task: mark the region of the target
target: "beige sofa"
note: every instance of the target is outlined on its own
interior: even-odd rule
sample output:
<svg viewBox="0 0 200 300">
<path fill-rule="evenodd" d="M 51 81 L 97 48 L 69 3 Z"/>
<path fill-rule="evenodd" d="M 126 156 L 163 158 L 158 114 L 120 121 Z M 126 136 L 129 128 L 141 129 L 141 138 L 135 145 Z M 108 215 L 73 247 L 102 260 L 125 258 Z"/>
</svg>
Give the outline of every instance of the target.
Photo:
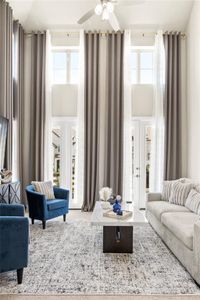
<svg viewBox="0 0 200 300">
<path fill-rule="evenodd" d="M 200 216 L 190 211 L 190 210 L 183 206 L 172 204 L 166 201 L 161 201 L 161 194 L 155 193 L 149 193 L 146 206 L 146 216 L 149 222 L 154 229 L 166 244 L 185 267 L 197 283 L 200 284 Z"/>
</svg>

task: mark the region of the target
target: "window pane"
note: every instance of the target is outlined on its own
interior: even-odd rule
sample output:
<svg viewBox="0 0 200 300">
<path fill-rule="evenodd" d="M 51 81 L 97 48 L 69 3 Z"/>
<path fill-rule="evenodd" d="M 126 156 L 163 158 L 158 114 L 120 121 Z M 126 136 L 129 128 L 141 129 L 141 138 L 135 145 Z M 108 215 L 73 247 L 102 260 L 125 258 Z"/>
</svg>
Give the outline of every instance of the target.
<svg viewBox="0 0 200 300">
<path fill-rule="evenodd" d="M 54 52 L 53 55 L 53 66 L 54 70 L 57 69 L 66 69 L 66 64 L 67 66 L 66 62 L 67 58 L 66 56 L 66 52 Z"/>
<path fill-rule="evenodd" d="M 53 83 L 56 84 L 65 84 L 66 82 L 66 70 L 54 70 L 54 74 Z"/>
<path fill-rule="evenodd" d="M 137 71 L 133 69 L 131 71 L 131 83 L 137 83 Z"/>
<path fill-rule="evenodd" d="M 79 67 L 79 53 L 77 52 L 71 52 L 71 69 L 73 70 L 74 69 L 78 69 Z"/>
<path fill-rule="evenodd" d="M 153 53 L 151 52 L 141 52 L 140 55 L 140 65 L 141 69 L 153 69 Z"/>
<path fill-rule="evenodd" d="M 131 60 L 131 69 L 136 69 L 137 67 L 137 53 L 133 51 L 131 53 L 131 58 L 130 56 Z"/>
<path fill-rule="evenodd" d="M 71 79 L 70 83 L 71 83 L 75 84 L 79 82 L 79 73 L 78 69 L 76 70 L 71 70 Z"/>
<path fill-rule="evenodd" d="M 152 84 L 153 82 L 153 71 L 151 70 L 141 70 L 140 73 L 140 83 L 145 84 Z"/>
</svg>

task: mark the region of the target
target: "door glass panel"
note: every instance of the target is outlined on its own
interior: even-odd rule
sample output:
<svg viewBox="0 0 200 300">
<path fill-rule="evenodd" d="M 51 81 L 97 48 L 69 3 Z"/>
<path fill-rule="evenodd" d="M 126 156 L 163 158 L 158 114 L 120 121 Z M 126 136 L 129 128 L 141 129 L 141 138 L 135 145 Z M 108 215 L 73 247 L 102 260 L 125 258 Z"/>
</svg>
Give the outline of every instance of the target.
<svg viewBox="0 0 200 300">
<path fill-rule="evenodd" d="M 52 138 L 53 156 L 53 184 L 59 187 L 60 185 L 60 167 L 61 149 L 61 132 L 60 128 L 53 128 L 52 133 Z"/>
<path fill-rule="evenodd" d="M 75 178 L 76 162 L 76 131 L 73 127 L 72 129 L 72 146 L 71 144 L 72 149 L 71 164 L 71 193 L 72 201 L 75 202 L 76 202 L 75 197 L 75 184 L 76 176 Z"/>
<path fill-rule="evenodd" d="M 145 147 L 145 165 L 146 173 L 145 171 L 146 181 L 145 179 L 146 185 L 145 190 L 147 194 L 149 191 L 149 187 L 150 169 L 151 154 L 152 142 L 152 127 L 148 126 L 147 126 L 145 130 L 145 140 L 146 144 Z"/>
</svg>

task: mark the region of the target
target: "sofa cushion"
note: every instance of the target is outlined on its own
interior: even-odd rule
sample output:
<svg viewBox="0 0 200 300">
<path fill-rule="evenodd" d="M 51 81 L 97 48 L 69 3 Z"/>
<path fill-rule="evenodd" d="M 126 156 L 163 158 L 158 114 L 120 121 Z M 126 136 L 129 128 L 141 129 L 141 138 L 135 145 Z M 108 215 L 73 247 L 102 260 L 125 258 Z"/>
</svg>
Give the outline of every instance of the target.
<svg viewBox="0 0 200 300">
<path fill-rule="evenodd" d="M 193 184 L 189 182 L 184 183 L 180 182 L 177 182 L 173 184 L 170 197 L 169 200 L 170 203 L 173 203 L 177 205 L 181 205 L 184 206 L 187 198 L 190 191 L 193 187 Z"/>
<path fill-rule="evenodd" d="M 161 217 L 163 213 L 168 212 L 190 212 L 186 207 L 169 203 L 170 202 L 162 201 L 149 201 L 151 202 L 147 202 L 146 208 L 159 220 L 161 221 Z"/>
<path fill-rule="evenodd" d="M 161 218 L 161 222 L 180 240 L 185 244 L 185 246 L 192 250 L 193 248 L 193 242 L 194 224 L 197 220 L 198 222 L 199 217 L 198 215 L 191 212 L 170 212 L 166 213 L 163 213 Z"/>
<path fill-rule="evenodd" d="M 54 210 L 65 207 L 67 203 L 66 200 L 61 199 L 58 199 L 54 200 L 49 200 L 47 203 L 47 208 L 49 211 Z"/>
<path fill-rule="evenodd" d="M 181 179 L 171 180 L 167 180 L 163 181 L 162 196 L 162 200 L 165 201 L 169 201 L 169 199 L 171 195 L 172 188 L 174 183 L 180 182 L 183 183 L 191 183 L 191 180 L 187 178 L 179 178 Z"/>
<path fill-rule="evenodd" d="M 200 193 L 198 192 L 194 189 L 192 189 L 189 194 L 186 200 L 185 207 L 186 207 L 191 211 L 197 214 L 199 214 L 200 212 Z"/>
<path fill-rule="evenodd" d="M 169 200 L 171 193 L 172 187 L 175 182 L 178 182 L 178 180 L 173 180 L 167 181 L 168 180 L 164 181 L 163 182 L 162 196 L 162 200 L 165 201 L 169 201 Z"/>
</svg>

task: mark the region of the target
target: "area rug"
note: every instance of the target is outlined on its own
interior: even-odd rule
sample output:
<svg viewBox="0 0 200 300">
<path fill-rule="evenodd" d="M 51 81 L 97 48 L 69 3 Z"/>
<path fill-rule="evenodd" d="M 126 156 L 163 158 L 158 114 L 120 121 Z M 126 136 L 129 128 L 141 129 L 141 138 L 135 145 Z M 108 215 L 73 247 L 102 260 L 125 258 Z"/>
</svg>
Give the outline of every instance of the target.
<svg viewBox="0 0 200 300">
<path fill-rule="evenodd" d="M 134 227 L 134 254 L 104 254 L 102 251 L 102 227 L 93 227 L 87 222 L 75 222 L 65 223 L 57 221 L 51 221 L 47 223 L 47 229 L 43 231 L 38 223 L 34 225 L 30 226 L 30 241 L 29 264 L 24 273 L 23 285 L 16 285 L 16 272 L 12 272 L 0 274 L 0 293 L 10 294 L 13 293 L 34 294 L 38 295 L 53 294 L 127 294 L 195 294 L 200 293 L 200 290 L 191 277 L 148 224 Z"/>
</svg>

